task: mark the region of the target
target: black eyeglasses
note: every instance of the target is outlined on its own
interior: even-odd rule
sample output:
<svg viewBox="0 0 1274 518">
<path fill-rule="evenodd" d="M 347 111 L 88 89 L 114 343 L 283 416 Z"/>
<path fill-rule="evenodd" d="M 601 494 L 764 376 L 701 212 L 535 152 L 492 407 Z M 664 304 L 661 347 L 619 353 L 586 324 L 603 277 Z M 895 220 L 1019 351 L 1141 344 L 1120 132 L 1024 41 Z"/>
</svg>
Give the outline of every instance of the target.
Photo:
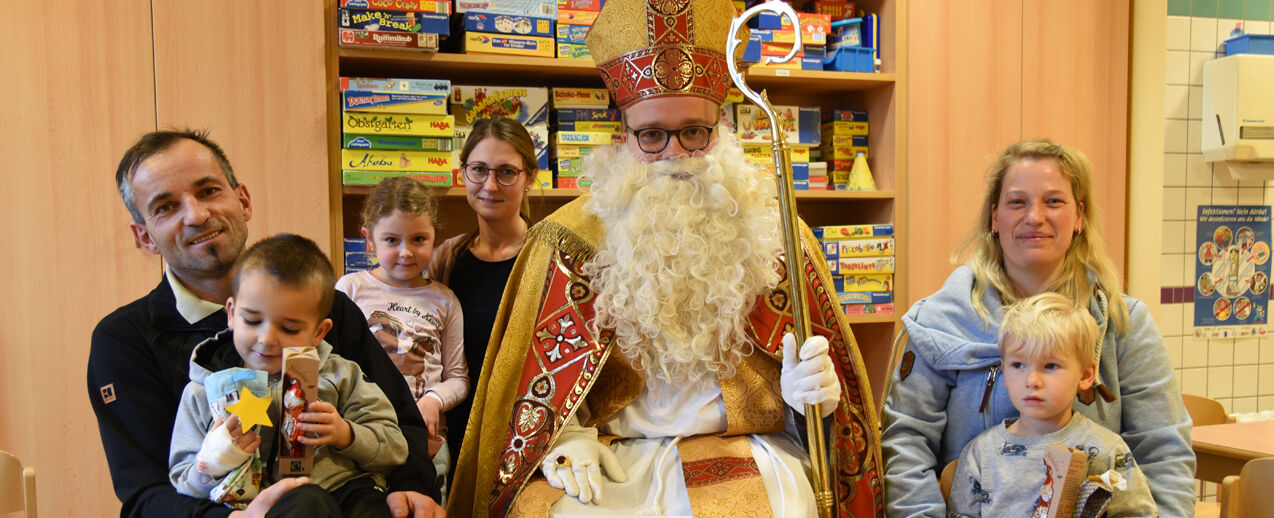
<svg viewBox="0 0 1274 518">
<path fill-rule="evenodd" d="M 713 126 L 701 126 L 695 125 L 673 130 L 658 128 L 648 128 L 630 131 L 637 140 L 639 148 L 644 152 L 653 154 L 662 152 L 667 146 L 671 136 L 676 135 L 681 147 L 687 151 L 699 151 L 707 148 L 711 141 Z"/>
<path fill-rule="evenodd" d="M 510 186 L 516 184 L 524 171 L 507 165 L 492 168 L 481 162 L 471 162 L 462 164 L 464 178 L 468 181 L 477 184 L 485 183 L 489 175 L 494 172 L 497 183 L 504 186 Z"/>
</svg>

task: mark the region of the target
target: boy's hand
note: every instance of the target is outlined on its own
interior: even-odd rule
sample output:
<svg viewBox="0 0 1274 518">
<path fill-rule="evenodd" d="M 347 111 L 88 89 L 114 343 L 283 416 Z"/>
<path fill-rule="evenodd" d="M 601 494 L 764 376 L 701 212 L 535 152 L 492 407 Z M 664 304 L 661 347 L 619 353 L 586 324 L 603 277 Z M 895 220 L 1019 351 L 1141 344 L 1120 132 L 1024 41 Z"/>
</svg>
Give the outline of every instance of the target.
<svg viewBox="0 0 1274 518">
<path fill-rule="evenodd" d="M 301 436 L 298 441 L 304 444 L 316 446 L 321 445 L 331 445 L 338 449 L 347 449 L 352 442 L 352 430 L 350 424 L 341 417 L 335 407 L 329 403 L 321 401 L 313 401 L 307 407 L 306 412 L 300 414 L 299 419 L 301 428 L 306 434 Z"/>
<path fill-rule="evenodd" d="M 441 404 L 433 397 L 426 395 L 417 400 L 417 406 L 427 426 L 429 434 L 429 438 L 435 440 L 439 439 L 441 410 Z"/>
<path fill-rule="evenodd" d="M 247 433 L 243 433 L 238 416 L 231 414 L 224 422 L 219 424 L 226 426 L 232 440 L 242 450 L 250 454 L 256 451 L 261 442 L 261 438 L 255 427 Z"/>
</svg>

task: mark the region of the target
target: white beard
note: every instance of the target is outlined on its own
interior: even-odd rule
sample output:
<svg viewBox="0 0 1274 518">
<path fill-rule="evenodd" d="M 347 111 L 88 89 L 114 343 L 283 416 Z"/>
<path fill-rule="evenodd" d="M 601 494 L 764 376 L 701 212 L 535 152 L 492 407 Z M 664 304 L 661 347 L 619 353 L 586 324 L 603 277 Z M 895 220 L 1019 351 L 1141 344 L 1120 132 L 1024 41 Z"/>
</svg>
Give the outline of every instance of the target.
<svg viewBox="0 0 1274 518">
<path fill-rule="evenodd" d="M 718 126 L 716 147 L 706 155 L 643 164 L 621 145 L 595 150 L 586 160 L 585 169 L 594 183 L 585 210 L 599 217 L 607 232 L 595 257 L 583 267 L 597 291 L 595 328 L 614 328 L 616 344 L 635 366 L 667 382 L 708 382 L 713 372 L 728 379 L 741 359 L 753 351 L 746 332 L 749 315 L 758 296 L 777 285 L 782 242 L 775 183 L 748 164 L 734 136 Z"/>
</svg>

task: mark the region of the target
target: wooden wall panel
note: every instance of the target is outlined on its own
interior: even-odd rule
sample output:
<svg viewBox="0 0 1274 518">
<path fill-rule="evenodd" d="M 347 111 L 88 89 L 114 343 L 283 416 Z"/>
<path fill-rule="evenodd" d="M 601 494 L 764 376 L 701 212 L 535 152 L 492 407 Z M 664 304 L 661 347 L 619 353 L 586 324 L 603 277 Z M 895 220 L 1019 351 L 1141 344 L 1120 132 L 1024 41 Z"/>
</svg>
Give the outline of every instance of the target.
<svg viewBox="0 0 1274 518">
<path fill-rule="evenodd" d="M 1022 139 L 1045 137 L 1083 150 L 1093 162 L 1097 180 L 1097 202 L 1105 219 L 1105 237 L 1112 256 L 1122 271 L 1124 246 L 1127 127 L 1128 5 L 1124 2 L 1050 2 L 1035 0 L 1020 2 L 980 1 L 954 4 L 933 0 L 912 2 L 909 145 L 909 177 L 908 300 L 912 302 L 937 290 L 954 266 L 947 259 L 975 225 L 988 166 L 1007 145 Z"/>
<path fill-rule="evenodd" d="M 135 247 L 127 227 L 128 217 L 113 186 L 113 172 L 122 153 L 138 135 L 155 128 L 149 1 L 125 0 L 104 3 L 58 0 L 6 3 L 5 18 L 12 20 L 0 34 L 1 99 L 7 100 L 0 136 L 4 188 L 0 193 L 0 231 L 6 251 L 0 256 L 0 314 L 5 316 L 0 335 L 0 449 L 11 451 L 37 470 L 39 511 L 45 516 L 109 516 L 119 514 L 93 414 L 86 395 L 85 375 L 92 328 L 113 309 L 148 292 L 161 275 L 157 258 Z M 56 27 L 32 21 L 57 19 Z"/>
<path fill-rule="evenodd" d="M 1024 39 L 1022 123 L 1022 138 L 1049 137 L 1059 143 L 1081 149 L 1088 157 L 1094 169 L 1094 197 L 1104 221 L 1104 238 L 1113 260 L 1122 273 L 1124 266 L 1124 251 L 1128 137 L 1129 3 L 1091 0 L 1075 2 L 1026 1 L 1023 15 Z"/>
<path fill-rule="evenodd" d="M 947 259 L 973 226 L 983 188 L 986 169 L 997 152 L 1018 139 L 1022 129 L 1021 114 L 1022 93 L 1021 4 L 988 0 L 952 3 L 939 0 L 913 1 L 910 7 L 910 36 L 908 174 L 907 205 L 908 209 L 907 263 L 908 291 L 905 300 L 913 302 L 934 292 L 955 267 Z"/>
<path fill-rule="evenodd" d="M 248 186 L 254 203 L 249 242 L 280 232 L 298 233 L 315 240 L 324 251 L 331 253 L 328 182 L 326 73 L 324 6 L 322 2 L 247 2 L 228 5 L 219 0 L 154 0 L 156 98 L 159 127 L 186 126 L 210 129 L 212 137 L 223 146 L 240 181 Z"/>
</svg>

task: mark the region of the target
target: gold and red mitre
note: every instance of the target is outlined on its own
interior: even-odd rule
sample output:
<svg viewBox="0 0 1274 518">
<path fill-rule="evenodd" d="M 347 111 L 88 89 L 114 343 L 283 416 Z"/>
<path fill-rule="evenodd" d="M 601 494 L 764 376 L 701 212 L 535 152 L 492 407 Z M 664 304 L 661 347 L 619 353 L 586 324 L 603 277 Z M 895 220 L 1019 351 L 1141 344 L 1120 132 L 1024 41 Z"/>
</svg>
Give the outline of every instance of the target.
<svg viewBox="0 0 1274 518">
<path fill-rule="evenodd" d="M 586 43 L 604 81 L 619 109 L 624 109 L 641 100 L 666 96 L 699 96 L 721 105 L 732 83 L 728 72 L 725 51 L 730 24 L 737 12 L 731 0 L 608 0 L 586 37 Z M 748 37 L 744 32 L 741 41 L 746 43 Z"/>
</svg>

